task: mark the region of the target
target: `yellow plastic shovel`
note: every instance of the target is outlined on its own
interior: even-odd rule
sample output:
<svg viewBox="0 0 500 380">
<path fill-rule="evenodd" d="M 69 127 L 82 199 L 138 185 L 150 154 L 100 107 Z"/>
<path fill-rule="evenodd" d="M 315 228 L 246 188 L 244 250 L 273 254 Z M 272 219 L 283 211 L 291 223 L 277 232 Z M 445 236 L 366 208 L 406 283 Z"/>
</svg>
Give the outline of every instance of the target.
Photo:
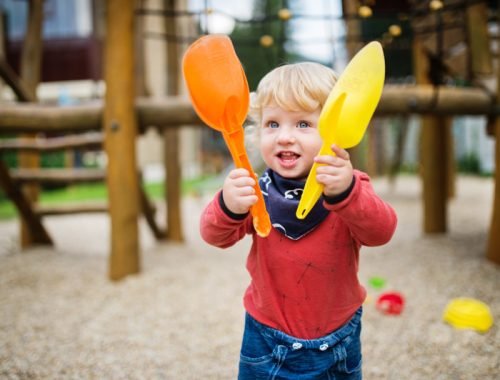
<svg viewBox="0 0 500 380">
<path fill-rule="evenodd" d="M 330 146 L 335 144 L 345 149 L 353 147 L 360 142 L 379 101 L 382 92 L 385 76 L 385 65 L 382 47 L 379 42 L 373 41 L 365 46 L 352 58 L 332 90 L 320 114 L 318 129 L 324 143 L 318 155 L 333 155 Z M 315 163 L 309 173 L 301 199 L 296 212 L 296 217 L 301 220 L 306 217 L 318 200 L 322 193 L 324 187 L 316 181 L 316 171 L 318 164 Z"/>
<path fill-rule="evenodd" d="M 245 150 L 243 125 L 249 108 L 249 90 L 246 76 L 229 37 L 222 35 L 207 35 L 196 40 L 188 49 L 183 58 L 183 72 L 194 109 L 202 120 L 209 126 L 221 132 L 237 168 L 246 168 L 256 181 L 254 188 L 259 201 L 250 209 L 253 219 L 253 225 L 259 235 L 263 237 L 267 236 L 272 228 L 270 220 L 259 185 Z"/>
</svg>

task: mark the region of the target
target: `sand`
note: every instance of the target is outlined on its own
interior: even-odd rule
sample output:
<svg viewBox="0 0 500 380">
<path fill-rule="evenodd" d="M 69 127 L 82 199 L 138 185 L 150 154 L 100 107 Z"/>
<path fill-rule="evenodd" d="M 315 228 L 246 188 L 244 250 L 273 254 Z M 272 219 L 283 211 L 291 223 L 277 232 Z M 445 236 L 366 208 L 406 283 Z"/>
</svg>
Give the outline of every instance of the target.
<svg viewBox="0 0 500 380">
<path fill-rule="evenodd" d="M 198 236 L 198 215 L 212 194 L 183 199 L 185 243 L 158 243 L 141 220 L 141 273 L 114 283 L 107 279 L 109 236 L 109 223 L 106 215 L 98 214 L 46 218 L 46 225 L 55 241 L 55 248 L 36 248 L 20 252 L 18 244 L 18 226 L 15 220 L 0 223 L 0 379 L 235 379 L 244 317 L 242 296 L 249 279 L 244 267 L 249 241 L 245 240 L 230 249 L 222 250 L 207 246 Z M 449 233 L 442 235 L 424 235 L 421 230 L 422 218 L 419 180 L 410 176 L 400 176 L 392 187 L 385 178 L 374 181 L 378 193 L 395 207 L 399 217 L 398 229 L 392 241 L 384 247 L 363 248 L 359 277 L 367 286 L 369 296 L 364 306 L 363 329 L 363 370 L 365 379 L 454 379 L 500 379 L 500 296 L 500 266 L 485 260 L 485 248 L 491 214 L 493 183 L 491 178 L 458 177 L 456 197 L 449 203 Z M 489 305 L 496 322 L 487 333 L 456 329 L 442 321 L 442 313 L 448 302 L 457 297 L 473 297 Z M 397 291 L 404 295 L 406 301 L 403 313 L 397 316 L 384 315 L 375 308 L 375 299 L 385 291 Z M 387 280 L 384 289 L 373 289 L 367 283 L 375 275 Z"/>
</svg>

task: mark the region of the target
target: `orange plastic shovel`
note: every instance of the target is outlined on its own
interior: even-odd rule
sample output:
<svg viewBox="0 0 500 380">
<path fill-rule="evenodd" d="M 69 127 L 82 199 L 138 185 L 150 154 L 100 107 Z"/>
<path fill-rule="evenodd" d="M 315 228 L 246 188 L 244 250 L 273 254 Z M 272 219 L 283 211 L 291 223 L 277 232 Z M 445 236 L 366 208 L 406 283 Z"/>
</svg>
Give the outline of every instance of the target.
<svg viewBox="0 0 500 380">
<path fill-rule="evenodd" d="M 366 45 L 353 57 L 336 83 L 329 96 L 320 114 L 318 125 L 319 133 L 323 140 L 323 145 L 320 151 L 320 155 L 333 155 L 330 146 L 335 144 L 345 149 L 353 147 L 361 141 L 370 120 L 380 99 L 383 87 L 385 75 L 385 62 L 381 44 L 375 41 Z M 304 219 L 315 205 L 322 193 L 324 187 L 316 181 L 316 170 L 318 166 L 315 162 L 308 176 L 296 213 L 297 219 Z"/>
<path fill-rule="evenodd" d="M 271 223 L 258 182 L 245 150 L 243 124 L 247 116 L 249 105 L 249 89 L 246 76 L 229 37 L 222 35 L 208 35 L 200 38 L 191 45 L 186 52 L 183 59 L 183 72 L 193 106 L 199 117 L 212 128 L 221 132 L 237 168 L 246 168 L 256 181 L 254 188 L 259 201 L 250 209 L 253 219 L 254 228 L 260 236 L 266 237 L 271 229 Z"/>
</svg>

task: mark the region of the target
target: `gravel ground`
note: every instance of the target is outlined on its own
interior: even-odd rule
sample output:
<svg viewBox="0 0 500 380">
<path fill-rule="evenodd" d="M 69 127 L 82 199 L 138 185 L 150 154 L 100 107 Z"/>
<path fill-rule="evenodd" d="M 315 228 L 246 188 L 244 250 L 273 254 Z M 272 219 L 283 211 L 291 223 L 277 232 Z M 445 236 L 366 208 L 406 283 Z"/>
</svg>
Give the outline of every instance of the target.
<svg viewBox="0 0 500 380">
<path fill-rule="evenodd" d="M 234 379 L 236 375 L 244 312 L 241 299 L 248 280 L 244 265 L 249 240 L 242 241 L 235 247 L 223 251 L 205 245 L 198 236 L 198 214 L 210 196 L 184 199 L 186 244 L 156 243 L 145 225 L 141 221 L 142 273 L 115 283 L 107 281 L 108 221 L 105 215 L 68 216 L 47 218 L 47 226 L 56 243 L 55 249 L 40 248 L 19 252 L 16 221 L 0 223 L 0 379 Z M 449 205 L 449 234 L 423 237 L 421 230 L 420 184 L 416 178 L 402 176 L 391 187 L 385 179 L 374 181 L 379 194 L 394 206 L 399 216 L 398 230 L 392 242 L 384 247 L 363 249 L 359 276 L 365 284 L 372 276 L 381 276 L 388 282 L 385 288 L 376 290 L 367 286 L 369 297 L 364 308 L 363 331 L 364 379 L 451 379 L 500 379 L 500 335 L 498 325 L 500 318 L 500 267 L 485 260 L 484 253 L 491 212 L 493 185 L 492 179 L 460 177 L 457 184 L 457 196 Z M 443 310 L 451 299 L 464 296 L 478 298 L 489 305 L 496 322 L 486 334 L 455 329 L 440 320 Z M 398 316 L 382 315 L 375 307 L 375 299 L 382 291 L 400 291 L 406 298 L 405 310 Z"/>
</svg>

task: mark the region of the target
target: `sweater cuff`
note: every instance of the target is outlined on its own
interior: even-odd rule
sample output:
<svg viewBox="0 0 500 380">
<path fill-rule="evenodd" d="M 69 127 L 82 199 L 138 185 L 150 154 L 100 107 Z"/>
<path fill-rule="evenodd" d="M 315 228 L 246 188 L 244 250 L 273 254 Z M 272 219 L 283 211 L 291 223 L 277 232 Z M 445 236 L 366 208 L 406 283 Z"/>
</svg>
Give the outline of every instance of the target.
<svg viewBox="0 0 500 380">
<path fill-rule="evenodd" d="M 323 197 L 326 203 L 332 205 L 337 204 L 341 202 L 347 198 L 349 196 L 353 189 L 355 184 L 355 176 L 353 175 L 352 181 L 349 187 L 343 192 L 334 196 L 327 196 L 323 195 Z"/>
<path fill-rule="evenodd" d="M 235 220 L 243 220 L 247 217 L 249 213 L 239 214 L 234 213 L 228 209 L 228 208 L 225 204 L 222 191 L 220 191 L 219 196 L 219 203 L 221 208 L 226 215 Z"/>
</svg>

